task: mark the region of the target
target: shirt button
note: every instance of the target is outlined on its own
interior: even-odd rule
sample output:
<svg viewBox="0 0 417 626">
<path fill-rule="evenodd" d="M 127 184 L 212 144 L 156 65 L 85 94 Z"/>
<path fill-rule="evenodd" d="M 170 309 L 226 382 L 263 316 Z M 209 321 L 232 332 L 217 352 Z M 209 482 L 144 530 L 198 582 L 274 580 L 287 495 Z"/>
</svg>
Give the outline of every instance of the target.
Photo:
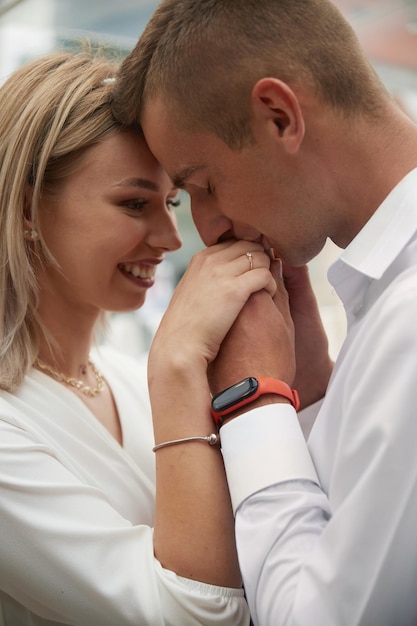
<svg viewBox="0 0 417 626">
<path fill-rule="evenodd" d="M 362 303 L 357 303 L 353 308 L 352 312 L 354 317 L 359 317 L 362 313 L 364 308 Z"/>
</svg>

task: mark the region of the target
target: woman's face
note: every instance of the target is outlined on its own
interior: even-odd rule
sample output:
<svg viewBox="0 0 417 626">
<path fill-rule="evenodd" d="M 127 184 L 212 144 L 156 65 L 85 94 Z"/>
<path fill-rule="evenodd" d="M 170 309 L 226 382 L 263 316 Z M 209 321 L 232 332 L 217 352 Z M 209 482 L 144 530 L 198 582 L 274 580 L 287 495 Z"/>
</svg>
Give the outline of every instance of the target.
<svg viewBox="0 0 417 626">
<path fill-rule="evenodd" d="M 142 137 L 130 131 L 123 131 L 88 149 L 80 168 L 66 179 L 54 193 L 42 196 L 39 214 L 40 229 L 48 247 L 59 264 L 59 268 L 48 266 L 37 270 L 40 287 L 40 311 L 51 310 L 97 315 L 102 311 L 126 311 L 136 309 L 144 303 L 147 290 L 153 285 L 155 273 L 166 252 L 178 249 L 181 244 L 173 208 L 177 203 L 177 191 L 165 172 L 152 155 Z"/>
</svg>

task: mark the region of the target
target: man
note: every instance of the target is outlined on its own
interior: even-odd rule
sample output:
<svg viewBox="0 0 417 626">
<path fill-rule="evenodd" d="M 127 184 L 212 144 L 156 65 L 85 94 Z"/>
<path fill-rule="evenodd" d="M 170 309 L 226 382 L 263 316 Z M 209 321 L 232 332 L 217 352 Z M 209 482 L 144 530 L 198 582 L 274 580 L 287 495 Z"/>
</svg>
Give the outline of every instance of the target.
<svg viewBox="0 0 417 626">
<path fill-rule="evenodd" d="M 264 382 L 264 390 L 244 401 L 238 385 L 229 414 L 224 407 L 225 393 L 216 405 L 228 482 L 236 518 L 236 536 L 243 577 L 254 624 L 314 626 L 409 626 L 417 624 L 417 540 L 417 465 L 414 445 L 417 437 L 417 333 L 413 330 L 417 311 L 417 128 L 397 107 L 367 61 L 351 28 L 329 0 L 166 0 L 161 3 L 136 46 L 123 65 L 114 112 L 128 124 L 140 123 L 149 145 L 177 185 L 190 192 L 193 218 L 206 246 L 230 237 L 260 242 L 280 254 L 295 332 L 296 373 L 294 378 L 290 322 L 285 322 L 285 298 L 277 308 L 265 293 L 251 298 L 230 332 L 210 370 L 211 391 L 215 394 L 248 377 L 278 379 L 298 389 L 301 401 L 300 420 L 315 421 L 306 443 L 298 426 L 296 411 L 277 389 Z M 345 250 L 329 272 L 329 279 L 345 305 L 348 324 L 347 338 L 333 370 L 305 266 L 322 248 L 328 237 Z"/>
</svg>

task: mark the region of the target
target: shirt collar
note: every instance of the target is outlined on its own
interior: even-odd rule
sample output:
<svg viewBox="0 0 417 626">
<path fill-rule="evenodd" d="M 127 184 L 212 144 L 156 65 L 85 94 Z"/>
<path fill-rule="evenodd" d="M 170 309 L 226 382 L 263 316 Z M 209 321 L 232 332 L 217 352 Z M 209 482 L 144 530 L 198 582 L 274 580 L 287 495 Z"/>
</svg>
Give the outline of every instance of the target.
<svg viewBox="0 0 417 626">
<path fill-rule="evenodd" d="M 390 193 L 354 239 L 342 253 L 335 265 L 344 264 L 372 279 L 379 279 L 399 254 L 415 233 L 417 229 L 417 168 L 410 171 Z"/>
</svg>

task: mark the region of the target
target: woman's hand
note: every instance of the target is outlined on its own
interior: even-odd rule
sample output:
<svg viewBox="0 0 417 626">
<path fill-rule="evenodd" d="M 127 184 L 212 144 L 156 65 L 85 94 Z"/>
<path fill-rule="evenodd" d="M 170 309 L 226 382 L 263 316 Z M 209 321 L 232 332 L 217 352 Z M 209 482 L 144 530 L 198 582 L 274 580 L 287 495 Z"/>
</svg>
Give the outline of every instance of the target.
<svg viewBox="0 0 417 626">
<path fill-rule="evenodd" d="M 271 298 L 276 292 L 276 283 L 270 271 L 270 259 L 260 244 L 244 241 L 234 241 L 230 240 L 205 249 L 194 256 L 176 289 L 155 337 L 151 350 L 151 359 L 160 349 L 164 354 L 182 354 L 191 364 L 197 360 L 203 360 L 206 367 L 216 356 L 224 338 L 251 294 L 261 290 L 266 290 Z M 247 256 L 247 252 L 252 253 L 252 260 Z"/>
<path fill-rule="evenodd" d="M 253 294 L 245 305 L 222 344 L 216 360 L 209 366 L 208 374 L 211 393 L 214 394 L 248 376 L 257 376 L 277 378 L 292 386 L 296 370 L 294 340 L 294 329 L 290 311 L 288 295 L 282 278 L 280 261 L 272 261 L 271 268 L 277 287 L 275 294 L 271 295 L 265 291 Z"/>
<path fill-rule="evenodd" d="M 243 241 L 227 241 L 204 250 L 195 255 L 176 289 L 153 341 L 148 361 L 148 378 L 156 443 L 210 434 L 214 428 L 210 407 L 210 394 L 207 377 L 207 366 L 216 356 L 224 338 L 247 301 L 256 292 L 261 292 L 270 300 L 276 289 L 276 283 L 269 270 L 270 260 L 260 245 Z M 179 575 L 218 585 L 239 587 L 241 583 L 234 538 L 234 519 L 225 477 L 223 460 L 219 447 L 195 441 L 161 448 L 156 454 L 156 501 L 154 535 L 154 553 L 165 568 L 173 570 Z M 252 252 L 252 259 L 248 258 L 246 252 Z"/>
</svg>

